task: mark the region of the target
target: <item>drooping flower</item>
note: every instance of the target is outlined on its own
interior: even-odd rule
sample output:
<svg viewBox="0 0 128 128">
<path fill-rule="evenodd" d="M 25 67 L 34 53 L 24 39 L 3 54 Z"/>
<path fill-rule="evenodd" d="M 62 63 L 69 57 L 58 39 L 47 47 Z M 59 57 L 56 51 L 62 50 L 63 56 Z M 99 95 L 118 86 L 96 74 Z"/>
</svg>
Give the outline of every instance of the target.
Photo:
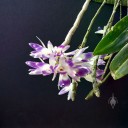
<svg viewBox="0 0 128 128">
<path fill-rule="evenodd" d="M 41 61 L 42 62 L 28 61 L 27 60 L 26 64 L 31 67 L 29 74 L 32 75 L 41 75 L 45 76 L 48 75 L 53 74 L 53 76 L 52 80 L 54 80 L 55 79 L 57 74 L 59 74 L 58 87 L 63 89 L 59 92 L 59 95 L 61 95 L 67 92 L 69 92 L 68 95 L 68 100 L 71 99 L 73 99 L 74 93 L 72 89 L 73 88 L 73 84 L 71 81 L 71 79 L 75 81 L 76 82 L 80 82 L 81 77 L 82 78 L 84 78 L 88 81 L 92 82 L 92 67 L 94 63 L 95 57 L 92 52 L 84 53 L 84 52 L 88 47 L 83 48 L 81 49 L 77 49 L 73 51 L 69 52 L 66 53 L 70 46 L 69 45 L 63 46 L 64 45 L 57 46 L 53 46 L 51 42 L 49 40 L 46 47 L 41 41 L 42 45 L 40 45 L 36 43 L 29 43 L 29 45 L 35 50 L 31 52 L 30 55 L 31 56 L 35 58 L 39 58 Z M 105 72 L 104 71 L 98 68 L 96 72 L 96 79 L 99 83 L 101 79 L 101 75 Z M 105 63 L 103 60 L 103 56 L 100 56 L 98 60 L 97 66 L 102 65 L 106 64 Z M 45 60 L 48 59 L 49 61 L 49 63 L 48 64 L 48 60 L 46 64 Z"/>
</svg>

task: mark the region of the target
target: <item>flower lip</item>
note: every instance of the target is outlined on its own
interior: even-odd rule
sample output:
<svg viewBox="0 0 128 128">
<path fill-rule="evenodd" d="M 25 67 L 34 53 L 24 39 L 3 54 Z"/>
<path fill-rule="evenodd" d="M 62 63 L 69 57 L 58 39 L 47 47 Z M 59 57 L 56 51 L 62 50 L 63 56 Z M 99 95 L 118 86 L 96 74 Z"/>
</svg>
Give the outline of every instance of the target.
<svg viewBox="0 0 128 128">
<path fill-rule="evenodd" d="M 57 69 L 58 73 L 63 74 L 65 74 L 67 72 L 63 69 L 65 68 L 61 66 Z"/>
</svg>

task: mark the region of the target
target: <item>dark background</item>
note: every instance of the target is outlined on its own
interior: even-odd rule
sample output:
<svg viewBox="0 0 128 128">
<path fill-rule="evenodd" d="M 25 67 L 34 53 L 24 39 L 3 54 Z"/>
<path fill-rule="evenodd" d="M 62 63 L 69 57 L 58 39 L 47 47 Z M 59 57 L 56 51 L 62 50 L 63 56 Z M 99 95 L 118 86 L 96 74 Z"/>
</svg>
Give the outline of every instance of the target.
<svg viewBox="0 0 128 128">
<path fill-rule="evenodd" d="M 38 35 L 46 44 L 49 39 L 54 45 L 58 45 L 62 43 L 68 31 L 71 27 L 74 22 L 76 17 L 82 6 L 85 0 L 0 0 L 0 128 L 95 128 L 128 128 L 128 80 L 127 76 L 120 80 L 114 81 L 111 77 L 101 88 L 101 97 L 99 98 L 94 97 L 94 98 L 86 102 L 84 99 L 87 94 L 91 89 L 91 84 L 83 80 L 79 85 L 75 102 L 67 101 L 67 94 L 62 96 L 58 96 L 57 79 L 53 82 L 51 80 L 52 76 L 45 77 L 41 76 L 29 76 L 27 71 L 29 67 L 25 65 L 25 61 L 34 59 L 29 56 L 29 53 L 32 49 L 28 45 L 29 42 L 39 42 L 36 38 Z M 92 17 L 96 11 L 100 4 L 92 2 L 89 8 L 72 40 L 71 45 L 71 50 L 76 49 L 82 40 L 85 33 L 88 25 Z M 107 22 L 108 18 L 111 14 L 112 6 L 110 5 L 106 5 L 99 16 L 94 25 L 88 40 L 89 49 L 86 51 L 93 51 L 101 36 L 93 34 L 95 30 L 96 32 L 98 26 L 103 27 Z M 118 99 L 118 103 L 113 110 L 108 103 L 108 100 L 111 96 L 113 92 Z M 119 18 L 119 10 L 115 17 L 115 23 Z M 123 7 L 123 15 L 126 15 L 126 9 L 127 8 Z"/>
</svg>

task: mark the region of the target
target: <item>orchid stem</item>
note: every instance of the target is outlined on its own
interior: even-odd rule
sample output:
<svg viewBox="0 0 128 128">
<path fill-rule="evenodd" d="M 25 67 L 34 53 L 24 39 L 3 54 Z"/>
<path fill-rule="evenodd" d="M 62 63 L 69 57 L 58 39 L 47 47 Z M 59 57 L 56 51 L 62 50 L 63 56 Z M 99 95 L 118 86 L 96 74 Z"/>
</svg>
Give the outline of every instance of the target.
<svg viewBox="0 0 128 128">
<path fill-rule="evenodd" d="M 96 56 L 95 61 L 94 59 L 94 63 L 92 69 L 92 80 L 93 78 L 92 83 L 94 92 L 97 97 L 99 97 L 100 93 L 99 90 L 96 85 L 97 85 L 96 76 L 96 72 L 98 60 L 99 56 Z"/>
<path fill-rule="evenodd" d="M 103 82 L 98 84 L 97 83 L 96 88 L 99 88 L 102 84 L 106 82 L 106 81 L 110 75 L 110 71 L 102 81 Z M 94 94 L 94 89 L 92 89 L 86 97 L 85 99 L 87 100 L 91 98 Z"/>
<path fill-rule="evenodd" d="M 89 34 L 94 23 L 94 22 L 98 15 L 101 11 L 102 7 L 105 5 L 106 1 L 107 0 L 104 0 L 102 4 L 101 5 L 92 19 L 90 24 L 85 35 L 81 44 L 79 47 L 79 48 L 83 48 L 85 45 L 87 41 L 88 37 Z"/>
<path fill-rule="evenodd" d="M 106 30 L 104 34 L 105 36 L 108 32 L 109 31 L 110 31 L 112 24 L 115 14 L 120 2 L 120 0 L 115 0 L 115 1 L 112 13 L 106 27 Z"/>
<path fill-rule="evenodd" d="M 92 76 L 94 77 L 93 80 L 94 78 L 93 83 L 93 88 L 89 93 L 85 99 L 87 100 L 93 96 L 95 94 L 98 98 L 100 95 L 99 88 L 107 79 L 110 75 L 110 72 L 109 72 L 106 77 L 102 80 L 102 82 L 98 84 L 96 83 L 96 79 L 95 78 L 97 77 Z M 115 0 L 115 1 L 112 13 L 106 27 L 105 32 L 103 36 L 104 37 L 107 33 L 108 32 L 110 31 L 113 21 L 117 8 L 119 4 L 120 0 Z M 111 57 L 110 57 L 105 68 L 105 72 L 103 76 L 101 77 L 103 78 L 108 68 L 109 62 L 110 64 Z M 96 62 L 98 62 L 98 56 L 97 59 L 96 57 L 97 61 L 94 61 L 94 66 L 95 68 L 94 72 L 93 70 L 93 76 L 96 71 L 96 64 L 98 63 L 95 63 Z M 86 41 L 85 43 L 82 45 L 85 45 Z"/>
<path fill-rule="evenodd" d="M 110 56 L 108 60 L 104 70 L 104 74 L 102 75 L 101 79 L 103 79 L 106 73 L 111 60 L 113 54 L 108 55 Z"/>
<path fill-rule="evenodd" d="M 72 91 L 72 95 L 71 100 L 74 101 L 75 101 L 76 93 L 77 88 L 78 84 L 75 80 L 72 79 L 72 85 L 73 83 Z"/>
<path fill-rule="evenodd" d="M 122 1 L 120 0 L 115 0 L 115 1 L 112 13 L 106 27 L 105 34 L 104 32 L 103 38 L 107 33 L 108 32 L 109 32 L 111 28 L 113 21 L 117 8 L 118 7 L 120 2 Z M 104 70 L 104 73 L 101 78 L 103 79 L 106 73 L 110 62 L 113 54 L 111 54 L 110 57 L 111 58 L 109 58 Z"/>
<path fill-rule="evenodd" d="M 61 44 L 64 45 L 68 45 L 71 41 L 72 37 L 77 29 L 78 28 L 83 16 L 86 11 L 88 7 L 90 2 L 92 1 L 90 0 L 86 0 L 83 6 L 76 19 L 72 27 L 69 31 L 63 43 Z"/>
<path fill-rule="evenodd" d="M 120 21 L 122 17 L 122 0 L 120 0 Z"/>
</svg>

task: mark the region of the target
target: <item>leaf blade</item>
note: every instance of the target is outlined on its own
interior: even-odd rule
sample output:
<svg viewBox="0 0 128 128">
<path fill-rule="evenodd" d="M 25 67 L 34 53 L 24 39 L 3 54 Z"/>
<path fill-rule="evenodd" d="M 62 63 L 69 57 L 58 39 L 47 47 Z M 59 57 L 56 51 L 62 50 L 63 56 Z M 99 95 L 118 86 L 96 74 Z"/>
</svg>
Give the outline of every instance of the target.
<svg viewBox="0 0 128 128">
<path fill-rule="evenodd" d="M 94 50 L 93 54 L 96 55 L 106 54 L 110 54 L 118 51 L 125 45 L 128 40 L 128 16 L 125 16 L 124 18 L 119 21 L 119 22 L 115 24 L 112 30 L 100 41 Z"/>
<path fill-rule="evenodd" d="M 118 53 L 113 59 L 110 65 L 110 71 L 113 78 L 115 80 L 119 79 L 128 74 L 128 44 L 126 44 Z"/>
</svg>

